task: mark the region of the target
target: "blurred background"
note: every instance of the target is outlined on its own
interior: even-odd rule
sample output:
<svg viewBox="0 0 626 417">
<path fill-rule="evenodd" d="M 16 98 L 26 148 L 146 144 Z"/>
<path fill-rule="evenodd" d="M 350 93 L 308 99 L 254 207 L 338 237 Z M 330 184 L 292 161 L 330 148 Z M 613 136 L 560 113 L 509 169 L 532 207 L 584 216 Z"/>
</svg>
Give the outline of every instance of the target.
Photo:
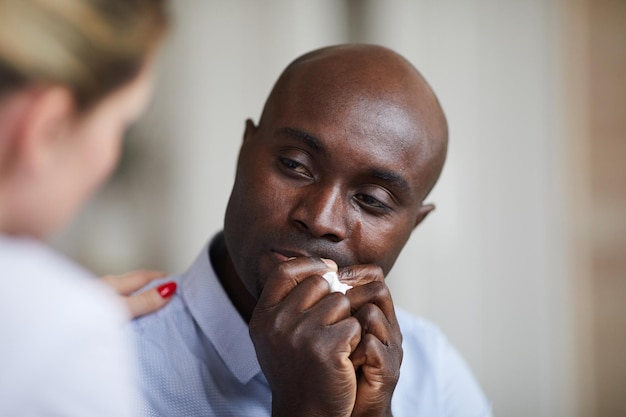
<svg viewBox="0 0 626 417">
<path fill-rule="evenodd" d="M 246 117 L 257 121 L 266 97 L 282 69 L 296 56 L 318 47 L 345 42 L 366 42 L 387 45 L 407 57 L 430 82 L 446 111 L 450 127 L 450 154 L 442 178 L 429 198 L 438 208 L 415 232 L 388 279 L 396 304 L 436 322 L 468 361 L 499 416 L 612 416 L 626 416 L 626 55 L 626 0 L 413 0 L 323 0 L 261 1 L 176 0 L 172 5 L 174 27 L 160 58 L 160 77 L 152 104 L 146 116 L 129 132 L 125 155 L 112 181 L 53 244 L 99 274 L 120 273 L 144 267 L 184 272 L 210 237 L 221 228 Z"/>
</svg>

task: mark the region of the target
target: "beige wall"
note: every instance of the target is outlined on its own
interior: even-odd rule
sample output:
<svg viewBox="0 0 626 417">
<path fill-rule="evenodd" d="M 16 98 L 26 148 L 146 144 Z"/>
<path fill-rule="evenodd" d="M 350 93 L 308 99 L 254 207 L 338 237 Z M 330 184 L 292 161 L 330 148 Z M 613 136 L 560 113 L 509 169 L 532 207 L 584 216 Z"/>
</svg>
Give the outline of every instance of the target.
<svg viewBox="0 0 626 417">
<path fill-rule="evenodd" d="M 594 229 L 606 226 L 587 223 L 589 194 L 577 185 L 591 183 L 588 153 L 587 123 L 586 82 L 597 75 L 588 65 L 589 17 L 587 2 L 470 0 L 420 1 L 242 1 L 176 0 L 173 7 L 177 24 L 162 56 L 160 81 L 150 112 L 130 134 L 125 161 L 118 176 L 65 235 L 60 237 L 57 244 L 100 273 L 119 272 L 139 267 L 158 267 L 177 272 L 187 267 L 211 234 L 220 229 L 234 171 L 236 157 L 246 117 L 258 118 L 265 97 L 282 68 L 297 55 L 319 46 L 350 41 L 366 41 L 388 45 L 408 57 L 433 85 L 449 118 L 451 138 L 449 159 L 441 179 L 430 198 L 439 207 L 415 233 L 388 279 L 397 304 L 438 323 L 470 364 L 492 402 L 496 416 L 593 417 L 597 390 L 613 390 L 596 370 L 603 368 L 591 358 L 604 355 L 590 339 L 599 340 L 619 333 L 619 316 L 603 301 L 608 296 L 590 290 L 592 260 L 586 225 Z M 616 190 L 605 189 L 608 231 L 621 214 L 610 198 Z M 614 318 L 603 333 L 586 312 L 592 312 Z M 624 283 L 618 272 L 611 272 L 613 287 L 601 287 L 610 293 Z M 614 242 L 599 240 L 598 247 L 613 248 Z M 624 381 L 619 371 L 611 381 Z M 622 161 L 609 151 L 617 166 Z M 600 24 L 607 17 L 593 15 Z"/>
</svg>

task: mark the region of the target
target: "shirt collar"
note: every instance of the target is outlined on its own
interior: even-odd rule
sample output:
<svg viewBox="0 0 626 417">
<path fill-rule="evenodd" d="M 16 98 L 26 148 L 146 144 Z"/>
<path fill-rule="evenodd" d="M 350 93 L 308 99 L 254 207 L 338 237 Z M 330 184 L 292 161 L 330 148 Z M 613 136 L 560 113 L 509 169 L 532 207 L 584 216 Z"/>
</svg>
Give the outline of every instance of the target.
<svg viewBox="0 0 626 417">
<path fill-rule="evenodd" d="M 203 249 L 189 270 L 184 274 L 181 284 L 181 294 L 187 305 L 192 316 L 202 331 L 212 343 L 220 356 L 232 373 L 244 385 L 261 372 L 254 347 L 249 335 L 248 325 L 241 317 L 227 295 L 218 279 L 209 257 L 208 243 Z"/>
</svg>

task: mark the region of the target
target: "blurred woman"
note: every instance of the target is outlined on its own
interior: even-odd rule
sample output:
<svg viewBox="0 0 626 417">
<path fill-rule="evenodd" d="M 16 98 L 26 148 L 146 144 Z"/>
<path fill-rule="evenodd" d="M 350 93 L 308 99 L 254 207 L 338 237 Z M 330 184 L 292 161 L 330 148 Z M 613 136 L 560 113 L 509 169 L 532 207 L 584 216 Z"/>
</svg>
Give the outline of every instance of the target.
<svg viewBox="0 0 626 417">
<path fill-rule="evenodd" d="M 167 26 L 164 0 L 0 0 L 0 282 L 2 293 L 0 308 L 0 416 L 131 416 L 131 401 L 136 392 L 131 380 L 133 367 L 121 331 L 121 323 L 128 318 L 128 312 L 111 292 L 82 269 L 53 251 L 42 242 L 70 219 L 75 211 L 108 176 L 117 162 L 124 130 L 143 112 L 152 88 L 153 57 Z M 166 285 L 150 294 L 165 299 L 176 288 Z"/>
</svg>

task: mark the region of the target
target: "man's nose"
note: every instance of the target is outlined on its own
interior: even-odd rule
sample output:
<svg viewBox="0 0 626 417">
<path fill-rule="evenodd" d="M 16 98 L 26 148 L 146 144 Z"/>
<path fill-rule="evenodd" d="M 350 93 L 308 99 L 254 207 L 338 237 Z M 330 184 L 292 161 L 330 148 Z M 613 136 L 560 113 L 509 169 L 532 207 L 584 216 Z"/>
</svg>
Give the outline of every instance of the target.
<svg viewBox="0 0 626 417">
<path fill-rule="evenodd" d="M 348 217 L 349 203 L 343 195 L 342 189 L 338 186 L 324 187 L 303 189 L 298 203 L 292 213 L 292 221 L 300 228 L 306 231 L 316 238 L 324 238 L 336 242 L 342 241 L 346 238 L 349 229 L 348 225 L 349 221 Z"/>
</svg>

